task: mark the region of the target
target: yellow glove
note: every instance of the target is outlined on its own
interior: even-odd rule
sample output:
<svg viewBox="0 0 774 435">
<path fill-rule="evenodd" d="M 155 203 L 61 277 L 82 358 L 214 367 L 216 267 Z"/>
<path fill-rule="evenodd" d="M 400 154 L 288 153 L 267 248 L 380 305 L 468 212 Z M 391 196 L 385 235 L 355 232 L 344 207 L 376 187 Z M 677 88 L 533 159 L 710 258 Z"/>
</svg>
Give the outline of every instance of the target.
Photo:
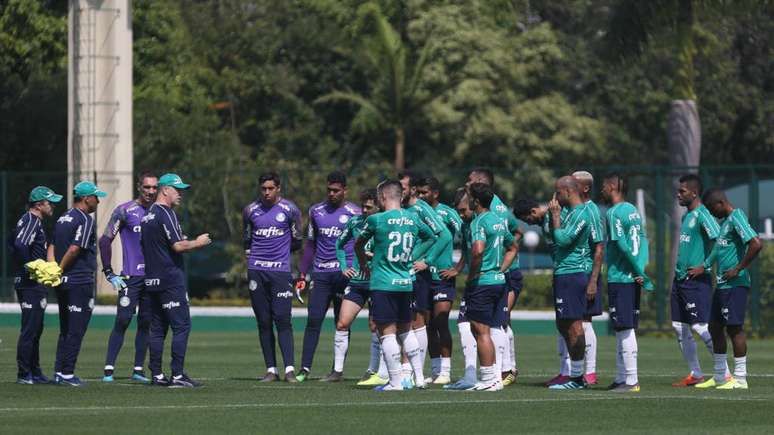
<svg viewBox="0 0 774 435">
<path fill-rule="evenodd" d="M 40 259 L 36 259 L 36 260 L 29 262 L 24 265 L 25 269 L 30 273 L 30 278 L 33 279 L 35 278 L 33 276 L 37 270 L 41 267 L 47 263 L 44 260 Z"/>
</svg>

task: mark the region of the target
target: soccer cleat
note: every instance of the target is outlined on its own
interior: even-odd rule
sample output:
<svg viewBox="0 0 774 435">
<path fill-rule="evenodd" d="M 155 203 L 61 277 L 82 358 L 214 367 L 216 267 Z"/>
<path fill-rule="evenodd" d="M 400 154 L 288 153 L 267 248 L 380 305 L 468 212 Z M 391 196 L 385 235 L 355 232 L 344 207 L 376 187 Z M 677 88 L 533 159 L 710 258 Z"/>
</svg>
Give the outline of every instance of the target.
<svg viewBox="0 0 774 435">
<path fill-rule="evenodd" d="M 371 378 L 375 373 L 374 373 L 369 370 L 367 370 L 361 377 L 358 382 L 362 382 L 367 380 Z"/>
<path fill-rule="evenodd" d="M 107 374 L 103 376 L 102 381 L 103 382 L 110 383 L 114 381 L 114 378 L 112 374 L 108 375 Z"/>
<path fill-rule="evenodd" d="M 32 375 L 32 379 L 34 384 L 47 384 L 51 383 L 50 379 L 41 373 L 39 374 L 34 374 Z"/>
<path fill-rule="evenodd" d="M 450 377 L 446 375 L 438 375 L 432 382 L 432 384 L 437 385 L 446 385 L 450 383 L 451 381 Z"/>
<path fill-rule="evenodd" d="M 501 391 L 504 387 L 502 381 L 499 379 L 492 380 L 494 381 L 483 383 L 485 382 L 480 382 L 474 385 L 474 387 L 469 389 L 469 391 Z"/>
<path fill-rule="evenodd" d="M 325 377 L 319 380 L 322 382 L 341 382 L 343 379 L 343 372 L 331 371 L 331 373 Z"/>
<path fill-rule="evenodd" d="M 32 385 L 35 383 L 31 374 L 27 374 L 27 375 L 18 376 L 16 382 L 17 384 L 28 385 Z"/>
<path fill-rule="evenodd" d="M 309 370 L 305 369 L 307 368 L 302 368 L 302 369 L 296 376 L 296 380 L 300 383 L 301 383 L 307 380 L 307 378 L 310 374 Z"/>
<path fill-rule="evenodd" d="M 365 387 L 382 386 L 388 383 L 390 380 L 381 378 L 378 374 L 371 374 L 369 378 L 361 381 L 357 383 L 357 387 Z"/>
<path fill-rule="evenodd" d="M 615 393 L 639 392 L 640 390 L 640 386 L 639 384 L 629 385 L 625 383 L 621 384 L 617 387 L 609 391 Z"/>
<path fill-rule="evenodd" d="M 137 382 L 144 383 L 148 383 L 151 381 L 143 374 L 145 373 L 141 370 L 134 370 L 131 377 L 131 380 Z"/>
<path fill-rule="evenodd" d="M 713 388 L 717 385 L 715 380 L 713 376 L 707 380 L 703 382 L 695 384 L 694 387 L 697 388 L 702 389 Z"/>
<path fill-rule="evenodd" d="M 625 383 L 621 383 L 613 381 L 606 389 L 606 390 L 610 391 L 614 390 L 620 386 L 622 385 L 626 385 Z"/>
<path fill-rule="evenodd" d="M 155 376 L 152 376 L 151 381 L 149 385 L 151 386 L 160 387 L 167 387 L 171 386 L 171 384 L 170 380 L 163 375 L 160 375 L 163 377 L 159 378 Z"/>
<path fill-rule="evenodd" d="M 549 389 L 554 390 L 577 390 L 586 388 L 585 384 L 582 377 L 576 379 L 570 378 L 567 382 L 559 384 L 555 384 L 548 387 Z"/>
<path fill-rule="evenodd" d="M 584 375 L 584 382 L 588 385 L 596 385 L 597 383 L 597 377 L 596 373 L 590 373 Z"/>
<path fill-rule="evenodd" d="M 379 386 L 374 387 L 372 391 L 403 391 L 404 388 L 401 386 L 392 386 L 391 384 L 387 383 L 387 384 Z"/>
<path fill-rule="evenodd" d="M 463 378 L 454 383 L 442 386 L 447 390 L 451 390 L 462 391 L 469 390 L 474 387 L 475 387 L 476 383 L 471 383 Z"/>
<path fill-rule="evenodd" d="M 285 382 L 290 383 L 299 383 L 299 382 L 294 372 L 292 371 L 288 371 L 290 372 L 286 372 L 285 377 Z"/>
<path fill-rule="evenodd" d="M 279 379 L 278 375 L 272 372 L 268 372 L 261 378 L 259 378 L 259 382 L 271 382 L 278 381 Z"/>
<path fill-rule="evenodd" d="M 704 381 L 704 377 L 694 377 L 691 373 L 687 376 L 679 381 L 672 384 L 673 387 L 689 387 L 694 386 Z"/>
<path fill-rule="evenodd" d="M 415 384 L 413 378 L 414 377 L 405 377 L 401 379 L 401 385 L 403 390 L 410 390 L 414 388 Z"/>
<path fill-rule="evenodd" d="M 567 382 L 571 378 L 567 375 L 565 375 L 559 374 L 545 383 L 545 385 L 550 387 L 550 386 L 558 384 L 563 384 Z"/>
<path fill-rule="evenodd" d="M 65 385 L 69 386 L 78 387 L 85 385 L 85 382 L 78 377 L 74 375 L 68 379 L 64 378 L 61 374 L 56 374 L 54 383 L 58 385 Z"/>
<path fill-rule="evenodd" d="M 183 374 L 172 377 L 171 382 L 171 387 L 193 388 L 202 386 L 202 384 L 190 378 L 187 374 L 183 373 Z"/>
<path fill-rule="evenodd" d="M 726 382 L 722 384 L 717 386 L 716 389 L 722 390 L 743 389 L 747 390 L 749 388 L 746 380 L 741 380 L 734 378 L 732 378 Z"/>
<path fill-rule="evenodd" d="M 514 384 L 516 380 L 516 377 L 513 372 L 509 372 L 503 377 L 502 382 L 503 386 L 508 386 Z"/>
</svg>

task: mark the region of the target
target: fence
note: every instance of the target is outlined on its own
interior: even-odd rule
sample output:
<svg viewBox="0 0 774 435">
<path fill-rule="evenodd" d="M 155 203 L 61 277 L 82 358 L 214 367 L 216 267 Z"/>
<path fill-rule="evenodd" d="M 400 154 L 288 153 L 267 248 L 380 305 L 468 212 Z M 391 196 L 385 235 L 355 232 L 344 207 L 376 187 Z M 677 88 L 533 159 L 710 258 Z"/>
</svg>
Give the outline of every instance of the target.
<svg viewBox="0 0 774 435">
<path fill-rule="evenodd" d="M 696 168 L 681 168 L 662 166 L 626 166 L 582 167 L 599 178 L 607 172 L 616 171 L 626 175 L 629 180 L 630 201 L 635 203 L 635 192 L 640 191 L 645 210 L 646 226 L 651 244 L 649 272 L 655 279 L 656 291 L 643 298 L 642 317 L 660 328 L 669 325 L 668 305 L 671 273 L 670 254 L 674 231 L 672 212 L 675 198 L 674 178 L 689 172 L 699 173 L 705 187 L 720 187 L 725 189 L 732 203 L 747 213 L 753 226 L 765 241 L 761 257 L 751 267 L 752 282 L 748 321 L 755 332 L 765 334 L 774 329 L 774 255 L 771 244 L 771 221 L 774 217 L 774 165 L 751 165 L 747 166 L 704 166 Z M 201 173 L 179 170 L 184 179 L 192 181 L 193 189 L 186 193 L 182 210 L 183 224 L 189 234 L 208 231 L 216 241 L 213 248 L 189 257 L 189 282 L 192 293 L 201 296 L 216 294 L 237 295 L 243 284 L 245 269 L 239 242 L 241 227 L 241 207 L 254 199 L 257 192 L 257 169 L 244 168 L 221 173 Z M 67 184 L 67 173 L 8 172 L 0 172 L 0 203 L 2 207 L 2 244 L 7 247 L 10 232 L 24 209 L 29 190 L 37 184 L 47 185 L 58 192 L 64 192 Z M 509 168 L 496 170 L 495 189 L 508 204 L 521 195 L 535 196 L 539 199 L 548 199 L 553 189 L 551 179 L 579 168 Z M 325 176 L 333 167 L 295 167 L 285 162 L 283 167 L 277 168 L 283 177 L 283 195 L 293 200 L 302 210 L 325 197 Z M 388 165 L 361 166 L 349 172 L 349 197 L 354 201 L 360 188 L 374 187 L 376 180 L 393 174 Z M 440 180 L 445 190 L 443 199 L 449 202 L 455 188 L 463 184 L 468 168 L 426 168 Z M 3 248 L 0 260 L 0 300 L 14 300 L 9 251 Z M 536 257 L 547 252 L 542 242 L 535 251 Z M 522 260 L 522 267 L 526 269 L 533 260 Z M 551 292 L 543 286 L 531 292 Z M 55 213 L 62 213 L 67 207 L 62 204 Z M 529 300 L 547 301 L 551 298 L 540 297 Z M 97 222 L 98 228 L 102 229 L 106 222 Z M 53 225 L 52 220 L 46 223 L 50 231 Z"/>
</svg>

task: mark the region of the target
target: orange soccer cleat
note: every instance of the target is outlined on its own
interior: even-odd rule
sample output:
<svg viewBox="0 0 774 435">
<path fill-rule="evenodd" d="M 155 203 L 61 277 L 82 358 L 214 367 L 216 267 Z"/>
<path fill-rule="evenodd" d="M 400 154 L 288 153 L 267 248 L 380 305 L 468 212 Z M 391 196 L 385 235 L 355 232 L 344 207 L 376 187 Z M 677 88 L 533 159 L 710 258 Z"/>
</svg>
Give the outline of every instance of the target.
<svg viewBox="0 0 774 435">
<path fill-rule="evenodd" d="M 704 381 L 704 377 L 694 377 L 693 374 L 689 374 L 688 376 L 681 380 L 672 384 L 673 387 L 690 387 L 700 383 Z"/>
</svg>

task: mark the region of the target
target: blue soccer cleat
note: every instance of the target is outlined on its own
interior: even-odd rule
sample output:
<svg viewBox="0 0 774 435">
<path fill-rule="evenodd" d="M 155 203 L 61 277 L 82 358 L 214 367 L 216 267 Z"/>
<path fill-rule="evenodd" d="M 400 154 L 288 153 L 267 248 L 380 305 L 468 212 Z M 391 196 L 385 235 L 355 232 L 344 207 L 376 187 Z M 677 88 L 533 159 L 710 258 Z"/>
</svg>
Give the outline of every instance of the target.
<svg viewBox="0 0 774 435">
<path fill-rule="evenodd" d="M 552 390 L 577 390 L 586 389 L 586 384 L 581 380 L 577 380 L 571 379 L 566 382 L 553 385 L 547 387 Z"/>
<path fill-rule="evenodd" d="M 395 387 L 388 383 L 388 384 L 377 386 L 373 388 L 373 391 L 402 391 L 404 390 L 403 386 L 401 386 Z"/>
<path fill-rule="evenodd" d="M 469 382 L 463 378 L 451 384 L 444 385 L 442 389 L 449 390 L 453 390 L 460 391 L 469 390 L 477 385 L 474 383 Z"/>
<path fill-rule="evenodd" d="M 132 376 L 131 375 L 131 380 L 136 382 L 145 383 L 145 384 L 150 383 L 150 379 L 145 376 L 143 371 L 139 370 L 134 370 Z"/>
<path fill-rule="evenodd" d="M 114 381 L 114 378 L 112 374 L 108 375 L 104 375 L 102 379 L 102 382 L 111 383 Z"/>
<path fill-rule="evenodd" d="M 32 379 L 34 384 L 47 384 L 51 383 L 50 379 L 41 373 L 37 374 L 32 374 Z"/>
<path fill-rule="evenodd" d="M 27 375 L 18 376 L 16 382 L 17 384 L 28 385 L 32 385 L 35 383 L 31 374 L 27 374 Z"/>
<path fill-rule="evenodd" d="M 77 376 L 73 375 L 72 377 L 68 379 L 59 374 L 56 373 L 54 383 L 58 385 L 63 385 L 75 387 L 80 387 L 86 384 L 81 379 Z"/>
</svg>

